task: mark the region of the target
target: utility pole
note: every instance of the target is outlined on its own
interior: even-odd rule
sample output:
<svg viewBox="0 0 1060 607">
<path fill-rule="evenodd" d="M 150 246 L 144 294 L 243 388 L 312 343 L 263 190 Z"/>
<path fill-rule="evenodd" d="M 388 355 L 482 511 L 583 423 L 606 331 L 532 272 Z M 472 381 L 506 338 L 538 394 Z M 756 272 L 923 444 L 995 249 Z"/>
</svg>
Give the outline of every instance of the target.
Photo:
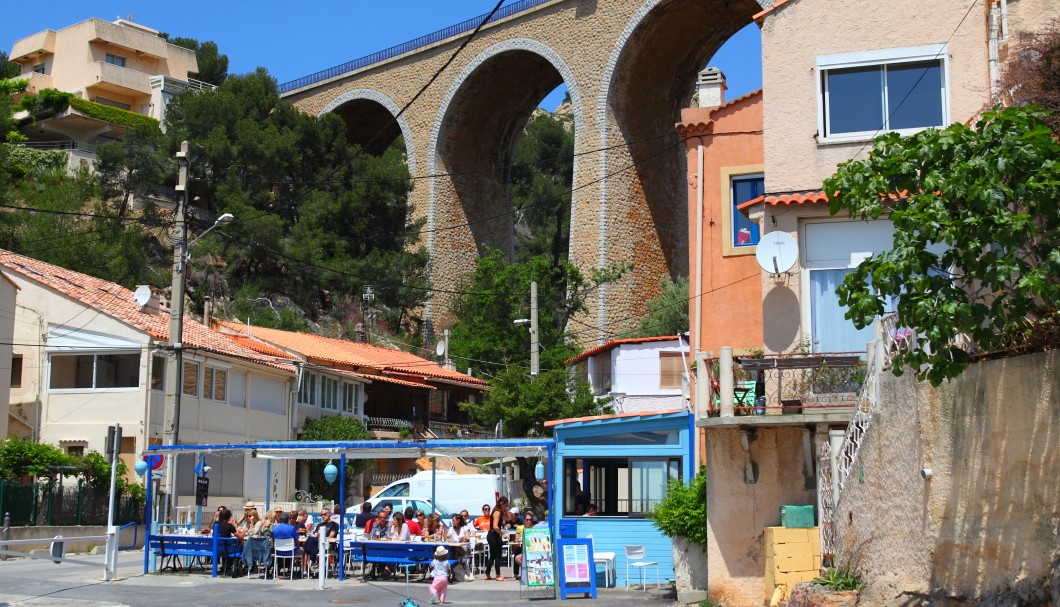
<svg viewBox="0 0 1060 607">
<path fill-rule="evenodd" d="M 537 284 L 535 280 L 530 283 L 531 293 L 531 307 L 529 320 L 525 318 L 513 320 L 513 324 L 522 326 L 529 324 L 531 341 L 530 350 L 530 373 L 531 377 L 536 377 L 539 373 L 539 336 Z"/>
<path fill-rule="evenodd" d="M 187 141 L 183 141 L 176 156 L 179 165 L 175 217 L 172 281 L 170 308 L 170 321 L 168 341 L 171 351 L 167 361 L 166 374 L 167 379 L 164 424 L 164 443 L 171 446 L 178 443 L 180 404 L 182 385 L 182 358 L 183 308 L 186 281 L 187 239 L 189 145 Z M 166 459 L 166 499 L 163 509 L 169 522 L 176 508 L 176 481 L 175 456 Z"/>
<path fill-rule="evenodd" d="M 536 377 L 539 372 L 539 336 L 538 313 L 538 300 L 537 281 L 532 281 L 530 285 L 531 293 L 530 327 L 531 345 L 531 355 L 530 360 L 531 370 L 530 372 L 532 377 Z"/>
</svg>

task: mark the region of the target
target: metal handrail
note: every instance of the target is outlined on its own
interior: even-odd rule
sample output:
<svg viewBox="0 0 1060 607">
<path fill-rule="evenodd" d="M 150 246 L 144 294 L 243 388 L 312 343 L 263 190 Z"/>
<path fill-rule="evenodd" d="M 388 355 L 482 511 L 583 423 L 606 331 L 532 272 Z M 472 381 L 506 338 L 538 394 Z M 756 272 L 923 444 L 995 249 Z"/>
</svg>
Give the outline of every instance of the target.
<svg viewBox="0 0 1060 607">
<path fill-rule="evenodd" d="M 127 546 L 123 546 L 119 544 L 118 550 L 128 550 L 137 548 L 138 532 L 138 524 L 134 520 L 121 526 L 117 528 L 117 533 L 120 537 L 120 532 L 125 529 L 131 526 L 134 528 L 134 532 L 133 543 Z"/>
<path fill-rule="evenodd" d="M 28 147 L 29 148 L 47 150 L 63 150 L 74 151 L 78 150 L 93 154 L 96 154 L 96 146 L 84 143 L 74 140 L 64 140 L 62 141 L 21 142 L 6 143 L 7 145 Z"/>
<path fill-rule="evenodd" d="M 278 87 L 280 94 L 289 92 L 399 56 L 474 30 L 481 24 L 487 13 L 412 40 L 339 65 L 282 84 Z M 501 7 L 487 22 L 492 23 L 531 9 L 553 0 L 523 0 Z"/>
</svg>

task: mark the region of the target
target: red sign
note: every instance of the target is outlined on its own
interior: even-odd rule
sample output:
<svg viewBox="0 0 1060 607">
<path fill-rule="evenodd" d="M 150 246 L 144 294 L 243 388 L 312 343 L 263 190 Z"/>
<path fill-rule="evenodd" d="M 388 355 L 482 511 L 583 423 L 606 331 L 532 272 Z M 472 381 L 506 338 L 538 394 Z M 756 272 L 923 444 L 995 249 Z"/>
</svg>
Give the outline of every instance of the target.
<svg viewBox="0 0 1060 607">
<path fill-rule="evenodd" d="M 164 460 L 164 455 L 160 454 L 153 454 L 144 456 L 144 460 L 148 465 L 151 470 L 157 470 L 161 468 L 163 464 Z"/>
</svg>

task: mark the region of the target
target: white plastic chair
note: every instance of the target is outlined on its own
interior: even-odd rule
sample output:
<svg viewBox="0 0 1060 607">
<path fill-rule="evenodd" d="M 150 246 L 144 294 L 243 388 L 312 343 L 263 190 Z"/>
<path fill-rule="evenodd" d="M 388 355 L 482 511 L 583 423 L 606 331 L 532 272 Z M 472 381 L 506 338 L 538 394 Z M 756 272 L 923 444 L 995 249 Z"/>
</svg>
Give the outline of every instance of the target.
<svg viewBox="0 0 1060 607">
<path fill-rule="evenodd" d="M 596 564 L 604 563 L 605 569 L 605 587 L 609 587 L 615 583 L 616 572 L 615 567 L 615 560 L 617 556 L 615 552 L 609 551 L 596 552 L 595 547 L 595 541 L 593 547 L 594 569 Z M 587 534 L 587 539 L 593 540 L 592 534 Z"/>
<path fill-rule="evenodd" d="M 643 590 L 646 590 L 646 582 L 644 572 L 645 567 L 655 566 L 655 571 L 657 588 L 661 587 L 659 581 L 658 566 L 658 562 L 654 561 L 648 561 L 644 545 L 625 545 L 626 569 L 626 586 L 628 592 L 630 585 L 629 581 L 630 579 L 629 572 L 631 566 L 640 572 L 640 578 Z"/>
<path fill-rule="evenodd" d="M 274 540 L 273 568 L 274 576 L 274 580 L 278 578 L 279 564 L 280 559 L 289 560 L 289 578 L 293 581 L 294 564 L 296 556 L 295 542 L 294 538 L 287 538 L 285 539 L 278 539 Z M 289 555 L 280 555 L 279 551 L 289 552 Z"/>
</svg>

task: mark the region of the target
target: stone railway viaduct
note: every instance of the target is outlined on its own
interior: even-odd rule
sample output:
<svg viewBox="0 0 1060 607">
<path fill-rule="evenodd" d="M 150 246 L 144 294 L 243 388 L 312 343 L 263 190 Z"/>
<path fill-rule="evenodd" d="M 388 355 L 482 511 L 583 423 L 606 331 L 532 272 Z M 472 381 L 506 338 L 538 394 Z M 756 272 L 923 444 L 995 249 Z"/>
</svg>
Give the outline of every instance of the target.
<svg viewBox="0 0 1060 607">
<path fill-rule="evenodd" d="M 471 21 L 380 53 L 281 85 L 282 95 L 308 114 L 336 113 L 344 119 L 351 142 L 385 148 L 403 135 L 409 169 L 414 181 L 411 197 L 413 219 L 426 219 L 425 244 L 430 254 L 432 285 L 459 286 L 485 245 L 512 252 L 514 239 L 513 217 L 508 185 L 514 145 L 536 104 L 557 86 L 565 83 L 573 105 L 575 148 L 569 259 L 584 271 L 618 262 L 633 263 L 621 282 L 602 288 L 591 302 L 588 315 L 571 328 L 585 345 L 600 342 L 633 325 L 648 300 L 659 292 L 660 278 L 688 275 L 688 247 L 684 150 L 673 131 L 681 109 L 689 103 L 696 74 L 723 43 L 775 0 L 526 0 L 503 7 L 397 122 L 392 119 L 459 47 L 479 23 Z M 450 297 L 437 292 L 429 300 L 427 313 L 437 327 L 449 326 Z"/>
</svg>

